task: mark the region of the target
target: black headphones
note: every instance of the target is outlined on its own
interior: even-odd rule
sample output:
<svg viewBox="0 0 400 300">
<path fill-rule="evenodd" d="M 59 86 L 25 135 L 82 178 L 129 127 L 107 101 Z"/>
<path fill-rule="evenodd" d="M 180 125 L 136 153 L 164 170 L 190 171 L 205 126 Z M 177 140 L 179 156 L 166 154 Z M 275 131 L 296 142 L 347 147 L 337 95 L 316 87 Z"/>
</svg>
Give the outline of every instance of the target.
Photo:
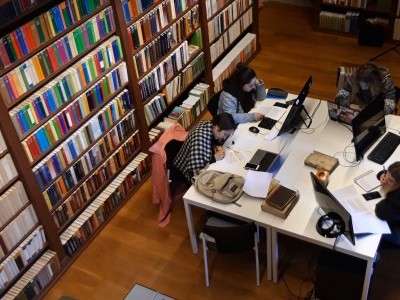
<svg viewBox="0 0 400 300">
<path fill-rule="evenodd" d="M 316 227 L 317 232 L 321 235 L 328 238 L 335 238 L 341 235 L 345 230 L 345 224 L 341 216 L 338 214 L 334 212 L 329 212 L 329 213 L 322 216 L 321 216 L 317 222 Z"/>
</svg>

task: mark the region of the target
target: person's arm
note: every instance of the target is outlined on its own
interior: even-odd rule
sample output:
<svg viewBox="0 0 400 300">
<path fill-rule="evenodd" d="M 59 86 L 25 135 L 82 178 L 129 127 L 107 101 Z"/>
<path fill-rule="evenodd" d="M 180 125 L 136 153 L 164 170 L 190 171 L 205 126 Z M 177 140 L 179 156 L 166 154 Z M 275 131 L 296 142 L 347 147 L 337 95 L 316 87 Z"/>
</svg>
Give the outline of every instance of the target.
<svg viewBox="0 0 400 300">
<path fill-rule="evenodd" d="M 264 83 L 264 81 L 260 79 L 257 79 L 256 88 L 256 96 L 255 100 L 257 101 L 261 101 L 265 100 L 266 96 L 266 91 Z"/>
<path fill-rule="evenodd" d="M 384 106 L 384 110 L 385 114 L 392 114 L 395 112 L 396 108 L 396 93 L 394 81 L 392 79 L 389 73 L 386 73 L 384 77 L 383 82 L 383 86 Z"/>
<path fill-rule="evenodd" d="M 237 124 L 249 122 L 254 122 L 257 120 L 256 113 L 244 113 L 237 99 L 230 94 L 224 91 L 220 94 L 218 114 L 219 113 L 223 113 L 221 112 L 229 113 L 233 116 L 234 120 Z M 239 108 L 236 106 L 239 105 Z M 236 111 L 238 110 L 239 112 Z"/>
</svg>

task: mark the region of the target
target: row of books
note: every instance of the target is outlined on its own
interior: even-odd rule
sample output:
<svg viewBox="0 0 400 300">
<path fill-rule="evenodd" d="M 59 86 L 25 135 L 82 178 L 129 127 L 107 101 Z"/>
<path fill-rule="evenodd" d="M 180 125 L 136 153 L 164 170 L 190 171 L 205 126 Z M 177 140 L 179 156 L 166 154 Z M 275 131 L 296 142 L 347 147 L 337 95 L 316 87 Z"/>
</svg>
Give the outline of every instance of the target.
<svg viewBox="0 0 400 300">
<path fill-rule="evenodd" d="M 247 33 L 235 46 L 212 70 L 212 76 L 214 83 L 214 92 L 219 92 L 222 88 L 222 81 L 230 76 L 235 69 L 239 62 L 245 62 L 249 60 L 251 56 L 255 53 L 256 49 L 256 35 L 251 33 Z"/>
<path fill-rule="evenodd" d="M 151 144 L 154 144 L 158 139 L 160 137 L 164 130 L 162 130 L 158 128 L 153 127 L 153 128 L 150 129 L 149 134 L 149 139 Z"/>
<path fill-rule="evenodd" d="M 190 84 L 204 71 L 205 65 L 204 53 L 202 51 L 198 56 L 193 59 L 182 71 L 182 72 L 177 75 L 169 84 L 167 84 L 163 90 L 164 95 L 165 94 L 168 104 L 171 104 L 182 91 Z"/>
<path fill-rule="evenodd" d="M 56 252 L 51 250 L 47 250 L 32 266 L 13 286 L 4 296 L 2 299 L 6 300 L 21 299 L 35 299 L 40 293 L 53 279 L 60 269 L 60 264 Z"/>
<path fill-rule="evenodd" d="M 46 0 L 12 0 L 8 1 L 2 2 L 3 4 L 0 5 L 0 22 L 5 23 L 10 20 L 11 20 L 25 12 L 25 11 L 33 8 Z"/>
<path fill-rule="evenodd" d="M 105 76 L 100 81 L 74 100 L 73 102 L 64 107 L 58 114 L 63 115 L 67 125 L 72 127 L 71 123 L 78 123 L 84 118 L 103 104 L 112 95 L 124 85 L 128 82 L 126 63 L 122 62 Z M 47 119 L 49 111 L 44 109 L 45 104 L 41 102 L 39 97 L 35 99 L 36 107 L 33 101 L 25 101 L 15 108 L 9 113 L 15 127 L 20 138 L 25 134 L 43 123 Z M 48 93 L 43 94 L 48 101 L 52 101 L 52 105 L 60 107 L 72 99 L 68 97 L 69 91 L 63 95 L 62 88 L 65 85 L 59 84 L 50 89 Z"/>
<path fill-rule="evenodd" d="M 113 31 L 115 29 L 111 6 L 97 15 L 105 15 L 97 21 L 94 17 L 86 23 L 66 35 L 50 45 L 45 49 L 26 61 L 18 67 L 12 70 L 4 76 L 0 78 L 0 83 L 7 88 L 2 94 L 5 98 L 6 104 L 16 100 L 28 91 L 34 88 L 39 83 L 52 74 L 63 67 L 79 54 L 86 50 L 91 46 L 98 42 L 98 40 Z M 91 30 L 82 30 L 90 23 Z"/>
<path fill-rule="evenodd" d="M 89 200 L 104 184 L 108 180 L 109 180 L 124 167 L 125 162 L 130 160 L 135 154 L 140 144 L 139 134 L 137 132 L 132 136 L 110 157 L 98 168 L 82 186 L 62 203 L 52 214 L 52 216 L 57 227 L 60 228 L 66 224 L 69 220 L 73 218 L 76 212 L 82 209 L 82 208 Z M 93 186 L 98 187 L 97 189 L 93 189 Z"/>
<path fill-rule="evenodd" d="M 99 192 L 102 187 L 101 183 L 109 179 L 114 175 L 121 171 L 121 169 L 125 167 L 125 162 L 120 160 L 119 156 L 117 155 L 112 156 L 96 170 L 96 172 L 81 185 L 69 196 L 61 203 L 51 203 L 51 198 L 46 198 L 46 203 L 50 211 L 59 204 L 56 210 L 52 214 L 54 223 L 60 230 L 71 219 L 72 219 L 77 211 L 81 210 L 90 199 Z M 135 138 L 138 139 L 139 135 L 135 134 Z"/>
<path fill-rule="evenodd" d="M 10 64 L 19 60 L 38 48 L 44 43 L 70 27 L 84 17 L 89 14 L 100 6 L 108 2 L 104 0 L 95 1 L 95 0 L 84 1 L 80 0 L 69 0 L 60 3 L 44 13 L 38 16 L 34 19 L 1 38 L 0 47 L 1 54 L 0 61 L 0 69 L 7 68 Z"/>
<path fill-rule="evenodd" d="M 8 153 L 0 159 L 0 188 L 1 188 L 6 185 L 14 178 L 18 176 L 18 173 L 16 169 L 13 161 L 11 155 Z"/>
<path fill-rule="evenodd" d="M 133 49 L 137 49 L 149 42 L 163 30 L 168 25 L 170 31 L 170 25 L 177 16 L 175 13 L 173 6 L 174 1 L 168 1 L 158 6 L 151 12 L 142 17 L 127 29 L 129 38 Z M 174 24 L 179 22 L 180 26 L 186 26 L 182 30 L 186 32 L 191 31 L 191 28 L 198 26 L 199 18 L 198 4 L 189 11 L 189 12 L 185 14 L 185 18 L 177 20 Z"/>
<path fill-rule="evenodd" d="M 198 15 L 198 5 L 193 8 L 186 14 L 176 22 L 171 25 L 168 30 L 164 32 L 151 42 L 143 49 L 137 53 L 134 57 L 134 64 L 137 77 L 139 77 L 145 73 L 149 69 L 153 66 L 164 56 L 169 52 L 171 48 L 175 46 L 182 41 L 191 34 L 192 34 L 198 25 L 198 19 L 194 20 L 192 16 L 194 14 L 194 10 L 196 10 L 196 15 Z"/>
<path fill-rule="evenodd" d="M 30 162 L 33 162 L 44 154 L 60 140 L 79 126 L 82 126 L 81 122 L 76 122 L 71 115 L 71 124 L 69 121 L 63 114 L 58 114 L 47 123 L 25 139 L 22 143 L 24 149 L 27 157 Z M 93 141 L 97 139 L 103 132 L 109 128 L 121 118 L 131 106 L 131 102 L 128 91 L 124 90 L 111 101 L 94 116 L 89 121 L 85 126 L 87 128 L 88 140 Z M 128 103 L 130 105 L 124 105 L 124 103 Z"/>
<path fill-rule="evenodd" d="M 0 132 L 0 155 L 6 151 L 8 149 L 4 139 L 1 130 Z"/>
<path fill-rule="evenodd" d="M 319 15 L 319 27 L 322 29 L 326 29 L 335 31 L 352 33 L 356 34 L 359 30 L 359 22 L 360 12 L 353 12 L 349 11 L 345 14 L 337 13 L 326 11 L 321 11 Z"/>
<path fill-rule="evenodd" d="M 1 258 L 20 242 L 23 237 L 37 225 L 38 220 L 35 212 L 31 204 L 30 204 L 17 216 L 6 226 L 1 230 L 0 235 L 0 258 Z"/>
<path fill-rule="evenodd" d="M 181 124 L 185 128 L 189 128 L 205 109 L 207 106 L 208 100 L 205 94 L 205 90 L 202 88 L 209 90 L 209 86 L 205 84 L 198 84 L 189 93 L 188 97 L 184 100 L 180 106 L 176 106 L 168 116 L 164 120 L 164 122 L 169 122 L 173 123 L 177 122 Z"/>
<path fill-rule="evenodd" d="M 212 63 L 237 39 L 246 28 L 252 24 L 252 10 L 248 10 L 243 16 L 232 24 L 227 31 L 223 33 L 223 35 L 218 38 L 210 47 L 211 61 Z"/>
<path fill-rule="evenodd" d="M 141 96 L 141 100 L 144 101 L 149 97 L 160 90 L 161 87 L 169 80 L 175 76 L 189 60 L 188 51 L 188 43 L 186 40 L 166 58 L 155 68 L 138 83 Z"/>
<path fill-rule="evenodd" d="M 250 2 L 246 1 L 247 6 L 244 5 L 243 0 L 235 0 L 221 12 L 216 16 L 208 22 L 209 43 L 212 43 L 222 32 L 228 28 L 230 24 L 237 20 L 238 16 L 240 15 L 249 8 Z"/>
<path fill-rule="evenodd" d="M 53 182 L 43 193 L 45 200 L 51 203 L 52 207 L 56 205 L 72 191 L 77 189 L 80 185 L 81 180 L 91 173 L 96 169 L 96 171 L 83 183 L 88 189 L 89 194 L 92 194 L 101 188 L 104 184 L 114 173 L 111 172 L 111 168 L 107 173 L 107 165 L 104 160 L 107 156 L 107 153 L 101 151 L 100 146 L 96 145 L 88 152 L 74 165 L 80 167 L 78 168 L 71 167 Z M 112 162 L 116 166 L 121 166 L 125 164 L 125 162 L 131 159 L 140 145 L 139 134 L 134 134 L 119 146 L 107 160 Z"/>
<path fill-rule="evenodd" d="M 147 160 L 149 155 L 144 153 L 139 153 L 136 157 L 108 186 L 101 193 L 60 236 L 61 242 L 66 252 L 71 256 L 84 244 L 104 221 L 120 203 L 138 184 L 147 173 L 148 173 L 149 169 Z"/>
<path fill-rule="evenodd" d="M 0 293 L 2 293 L 7 286 L 31 260 L 34 257 L 42 250 L 45 244 L 46 240 L 45 234 L 42 226 L 40 226 L 34 231 L 0 264 Z"/>
<path fill-rule="evenodd" d="M 126 24 L 142 13 L 147 9 L 151 7 L 154 3 L 157 3 L 161 0 L 122 0 L 122 6 L 125 20 Z"/>
<path fill-rule="evenodd" d="M 338 5 L 342 6 L 346 6 L 362 8 L 366 8 L 369 1 L 367 0 L 323 0 L 322 2 L 324 3 Z"/>
<path fill-rule="evenodd" d="M 228 4 L 231 0 L 207 0 L 205 1 L 206 7 L 206 13 L 208 21 L 217 11 L 218 11 Z"/>
<path fill-rule="evenodd" d="M 17 212 L 29 202 L 29 200 L 23 185 L 21 181 L 18 181 L 13 185 L 4 193 L 0 195 L 0 227 L 7 223 Z"/>
<path fill-rule="evenodd" d="M 393 40 L 395 40 L 399 41 L 400 39 L 400 18 L 399 20 L 398 18 L 394 20 L 393 38 Z"/>
<path fill-rule="evenodd" d="M 88 127 L 83 127 L 77 131 L 66 141 L 54 150 L 36 166 L 32 170 L 35 176 L 41 190 L 42 190 L 68 168 L 71 166 L 79 172 L 82 168 L 81 163 L 78 161 L 72 165 L 75 159 L 83 155 L 94 143 L 94 141 L 90 141 L 89 138 Z M 136 125 L 133 111 L 132 111 L 109 130 L 96 144 L 100 149 L 101 153 L 108 154 L 111 150 L 116 148 L 119 144 L 136 130 Z"/>
<path fill-rule="evenodd" d="M 167 106 L 165 94 L 161 93 L 152 98 L 148 103 L 146 103 L 143 108 L 145 115 L 145 119 L 148 126 L 152 123 L 154 119 L 155 119 L 166 110 Z"/>
</svg>

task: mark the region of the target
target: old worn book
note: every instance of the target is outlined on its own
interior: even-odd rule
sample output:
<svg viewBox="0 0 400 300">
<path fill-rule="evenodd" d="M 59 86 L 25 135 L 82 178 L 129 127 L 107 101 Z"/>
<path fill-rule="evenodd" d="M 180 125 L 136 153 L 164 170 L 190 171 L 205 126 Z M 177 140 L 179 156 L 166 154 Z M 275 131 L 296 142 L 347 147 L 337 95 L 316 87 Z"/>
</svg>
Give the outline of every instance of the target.
<svg viewBox="0 0 400 300">
<path fill-rule="evenodd" d="M 278 183 L 276 183 L 270 191 L 267 196 L 264 202 L 262 203 L 261 208 L 264 211 L 285 219 L 298 201 L 299 195 L 298 191 L 293 190 Z"/>
<path fill-rule="evenodd" d="M 309 166 L 313 167 L 317 169 L 322 169 L 331 173 L 338 165 L 338 159 L 334 157 L 314 150 L 313 153 L 309 154 L 309 156 L 305 159 L 304 163 Z"/>
</svg>

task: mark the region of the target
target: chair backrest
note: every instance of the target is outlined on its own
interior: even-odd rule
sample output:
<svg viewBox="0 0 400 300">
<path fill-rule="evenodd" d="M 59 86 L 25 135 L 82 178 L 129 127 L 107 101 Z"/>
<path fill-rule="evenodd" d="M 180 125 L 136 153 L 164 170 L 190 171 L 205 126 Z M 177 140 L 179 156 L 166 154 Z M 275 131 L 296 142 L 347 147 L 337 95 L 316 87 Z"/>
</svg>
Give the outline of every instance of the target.
<svg viewBox="0 0 400 300">
<path fill-rule="evenodd" d="M 207 105 L 207 109 L 213 117 L 217 115 L 218 110 L 218 106 L 220 95 L 222 91 L 219 91 L 212 96 Z"/>
<path fill-rule="evenodd" d="M 253 221 L 249 223 L 245 222 L 244 223 L 232 224 L 232 226 L 221 226 L 223 227 L 206 225 L 202 231 L 215 239 L 215 243 L 217 248 L 216 251 L 223 253 L 235 253 L 249 251 L 254 248 L 254 234 L 256 231 L 256 227 Z"/>
<path fill-rule="evenodd" d="M 396 92 L 395 96 L 396 104 L 398 104 L 400 97 L 400 88 L 399 86 L 395 86 L 395 90 Z"/>
<path fill-rule="evenodd" d="M 167 161 L 166 162 L 167 168 L 170 168 L 172 165 L 172 163 L 175 158 L 177 154 L 181 148 L 184 142 L 182 141 L 175 140 L 171 140 L 166 144 L 164 149 L 167 157 Z"/>
</svg>

